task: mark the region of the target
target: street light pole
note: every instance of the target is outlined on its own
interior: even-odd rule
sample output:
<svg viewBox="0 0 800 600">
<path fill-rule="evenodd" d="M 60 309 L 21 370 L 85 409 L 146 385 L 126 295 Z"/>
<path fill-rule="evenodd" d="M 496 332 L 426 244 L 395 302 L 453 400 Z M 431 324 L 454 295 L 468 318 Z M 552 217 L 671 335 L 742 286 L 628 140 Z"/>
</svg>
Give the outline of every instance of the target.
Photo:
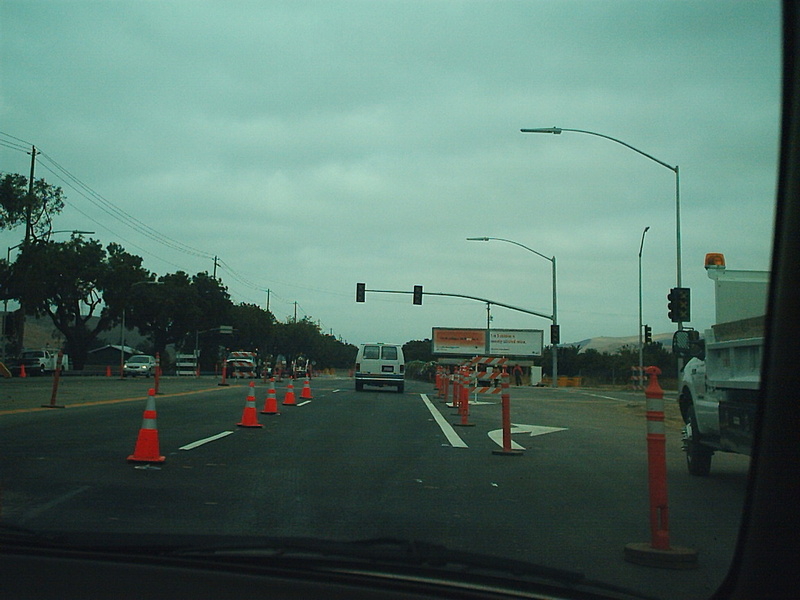
<svg viewBox="0 0 800 600">
<path fill-rule="evenodd" d="M 642 300 L 642 257 L 645 235 L 649 229 L 649 226 L 644 228 L 642 233 L 640 247 L 638 255 L 638 271 L 639 287 L 638 291 L 639 317 L 639 366 L 638 381 L 642 383 L 643 367 L 643 348 L 642 331 L 643 323 Z"/>
<path fill-rule="evenodd" d="M 551 320 L 555 329 L 558 325 L 557 314 L 557 281 L 556 256 L 548 257 L 541 253 L 518 242 L 508 239 L 492 237 L 475 237 L 473 238 L 465 238 L 469 241 L 488 241 L 492 240 L 506 242 L 520 247 L 539 256 L 552 263 L 552 313 Z M 558 374 L 557 343 L 551 343 L 552 349 L 552 387 L 558 387 Z"/>
<path fill-rule="evenodd" d="M 558 135 L 565 131 L 570 132 L 581 133 L 603 138 L 619 144 L 657 163 L 673 172 L 675 176 L 675 200 L 676 222 L 676 277 L 677 287 L 682 287 L 681 234 L 680 191 L 680 185 L 679 168 L 677 165 L 673 166 L 619 139 L 603 134 L 586 130 L 552 127 L 548 128 L 535 128 L 521 129 L 521 133 L 545 133 Z M 678 329 L 683 330 L 683 323 L 678 323 Z"/>
</svg>

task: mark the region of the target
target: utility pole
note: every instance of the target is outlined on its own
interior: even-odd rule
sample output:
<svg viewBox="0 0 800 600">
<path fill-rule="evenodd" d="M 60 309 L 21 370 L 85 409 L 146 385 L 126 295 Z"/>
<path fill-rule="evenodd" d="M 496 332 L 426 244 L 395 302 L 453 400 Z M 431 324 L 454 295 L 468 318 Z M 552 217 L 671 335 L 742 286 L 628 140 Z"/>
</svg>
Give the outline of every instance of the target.
<svg viewBox="0 0 800 600">
<path fill-rule="evenodd" d="M 25 251 L 28 247 L 33 237 L 32 211 L 34 200 L 34 188 L 35 166 L 37 152 L 36 148 L 32 144 L 30 173 L 28 185 L 28 194 L 26 200 L 26 222 L 25 235 L 22 244 L 22 250 Z M 19 317 L 17 318 L 16 339 L 15 350 L 19 352 L 24 348 L 25 310 L 24 298 L 20 298 Z"/>
<path fill-rule="evenodd" d="M 297 320 L 297 301 L 295 301 L 294 304 L 294 321 L 296 324 Z"/>
<path fill-rule="evenodd" d="M 214 256 L 213 267 L 213 278 L 216 280 L 217 277 L 216 272 L 217 274 L 218 257 L 216 256 Z"/>
<path fill-rule="evenodd" d="M 268 288 L 266 291 L 266 311 L 269 312 L 270 300 L 270 291 Z"/>
<path fill-rule="evenodd" d="M 27 245 L 30 241 L 33 234 L 32 214 L 34 181 L 35 163 L 37 152 L 35 146 L 32 146 L 31 155 L 31 160 L 30 175 L 28 185 L 28 195 L 26 203 L 26 228 L 24 240 L 24 244 Z"/>
</svg>

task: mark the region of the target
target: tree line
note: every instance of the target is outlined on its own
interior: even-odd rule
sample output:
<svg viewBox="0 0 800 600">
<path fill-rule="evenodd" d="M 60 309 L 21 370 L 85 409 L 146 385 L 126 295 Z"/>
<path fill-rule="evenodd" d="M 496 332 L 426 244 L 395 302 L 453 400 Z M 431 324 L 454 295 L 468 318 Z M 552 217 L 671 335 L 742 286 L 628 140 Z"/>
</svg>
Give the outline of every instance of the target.
<svg viewBox="0 0 800 600">
<path fill-rule="evenodd" d="M 272 313 L 253 304 L 233 302 L 221 281 L 204 272 L 191 275 L 182 271 L 159 275 L 144 268 L 142 259 L 115 243 L 105 245 L 74 232 L 68 242 L 51 241 L 53 218 L 63 207 L 63 191 L 39 179 L 31 187 L 23 175 L 7 174 L 0 180 L 0 229 L 11 229 L 24 224 L 26 232 L 15 261 L 0 260 L 0 299 L 17 301 L 20 307 L 5 325 L 11 353 L 20 352 L 23 342 L 25 316 L 49 317 L 65 339 L 64 348 L 76 370 L 84 369 L 89 351 L 98 346 L 98 335 L 124 324 L 126 328 L 135 328 L 152 343 L 152 351 L 166 358 L 168 345 L 188 354 L 198 349 L 201 369 L 213 369 L 220 359 L 224 349 L 258 351 L 262 356 L 282 354 L 289 360 L 301 354 L 315 362 L 317 368 L 350 368 L 355 360 L 357 348 L 321 331 L 309 317 L 287 323 L 278 322 Z M 232 326 L 232 333 L 220 331 Z"/>
</svg>

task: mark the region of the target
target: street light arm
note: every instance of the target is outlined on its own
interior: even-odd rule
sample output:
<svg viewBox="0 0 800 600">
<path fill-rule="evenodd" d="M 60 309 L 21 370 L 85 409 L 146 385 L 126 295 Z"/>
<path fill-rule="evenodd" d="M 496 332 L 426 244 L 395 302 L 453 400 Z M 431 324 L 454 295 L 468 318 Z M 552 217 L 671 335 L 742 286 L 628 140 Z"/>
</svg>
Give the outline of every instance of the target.
<svg viewBox="0 0 800 600">
<path fill-rule="evenodd" d="M 676 279 L 678 288 L 682 286 L 682 260 L 680 224 L 681 223 L 680 200 L 680 178 L 678 165 L 673 166 L 623 141 L 608 135 L 586 130 L 553 127 L 549 128 L 526 128 L 519 130 L 523 133 L 537 133 L 560 134 L 564 131 L 582 133 L 606 139 L 619 144 L 647 158 L 672 171 L 675 176 L 675 201 L 676 223 Z M 682 323 L 678 323 L 678 329 L 682 330 Z"/>
<path fill-rule="evenodd" d="M 469 241 L 488 241 L 492 240 L 497 241 L 501 241 L 513 244 L 520 247 L 541 257 L 551 262 L 554 262 L 554 257 L 548 257 L 541 253 L 520 243 L 515 241 L 502 238 L 490 237 L 476 237 L 474 238 L 465 238 Z"/>
<path fill-rule="evenodd" d="M 642 257 L 643 247 L 646 232 L 647 233 L 648 232 L 650 227 L 646 226 L 643 231 L 642 233 L 640 247 L 638 255 L 640 259 Z"/>
<path fill-rule="evenodd" d="M 562 131 L 581 133 L 603 138 L 617 143 L 624 146 L 649 159 L 669 169 L 675 173 L 678 171 L 678 167 L 669 164 L 619 139 L 603 134 L 586 130 L 552 127 L 554 128 L 529 128 L 519 130 L 523 133 L 540 133 L 561 134 Z"/>
</svg>

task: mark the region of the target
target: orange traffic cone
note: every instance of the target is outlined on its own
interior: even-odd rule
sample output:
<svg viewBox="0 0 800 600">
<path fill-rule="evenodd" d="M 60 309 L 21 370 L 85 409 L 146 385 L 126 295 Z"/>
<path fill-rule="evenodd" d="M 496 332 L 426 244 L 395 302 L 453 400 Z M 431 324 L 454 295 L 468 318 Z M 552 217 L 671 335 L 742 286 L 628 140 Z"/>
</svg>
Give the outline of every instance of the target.
<svg viewBox="0 0 800 600">
<path fill-rule="evenodd" d="M 261 412 L 261 414 L 276 415 L 280 414 L 278 410 L 277 405 L 276 393 L 274 387 L 274 378 L 270 377 L 270 387 L 268 391 L 268 395 L 266 399 L 264 408 Z"/>
<path fill-rule="evenodd" d="M 111 377 L 112 375 L 111 367 L 109 366 L 107 366 L 106 369 L 106 377 Z"/>
<path fill-rule="evenodd" d="M 255 382 L 251 381 L 250 384 L 250 391 L 246 399 L 246 404 L 243 412 L 242 421 L 236 424 L 240 427 L 262 427 L 264 426 L 258 423 L 256 414 L 254 390 Z"/>
<path fill-rule="evenodd" d="M 296 405 L 296 401 L 294 391 L 294 387 L 291 381 L 290 381 L 286 392 L 283 401 L 283 405 Z"/>
<path fill-rule="evenodd" d="M 306 377 L 303 388 L 301 392 L 300 399 L 312 399 L 312 396 L 308 377 Z"/>
<path fill-rule="evenodd" d="M 21 364 L 20 367 L 20 375 L 18 375 L 22 378 L 26 378 L 28 376 L 27 375 L 24 364 Z"/>
<path fill-rule="evenodd" d="M 159 446 L 157 426 L 157 415 L 155 401 L 155 391 L 152 387 L 148 392 L 148 397 L 141 427 L 134 452 L 126 459 L 130 462 L 160 463 L 165 461 L 165 457 L 159 455 Z"/>
</svg>

